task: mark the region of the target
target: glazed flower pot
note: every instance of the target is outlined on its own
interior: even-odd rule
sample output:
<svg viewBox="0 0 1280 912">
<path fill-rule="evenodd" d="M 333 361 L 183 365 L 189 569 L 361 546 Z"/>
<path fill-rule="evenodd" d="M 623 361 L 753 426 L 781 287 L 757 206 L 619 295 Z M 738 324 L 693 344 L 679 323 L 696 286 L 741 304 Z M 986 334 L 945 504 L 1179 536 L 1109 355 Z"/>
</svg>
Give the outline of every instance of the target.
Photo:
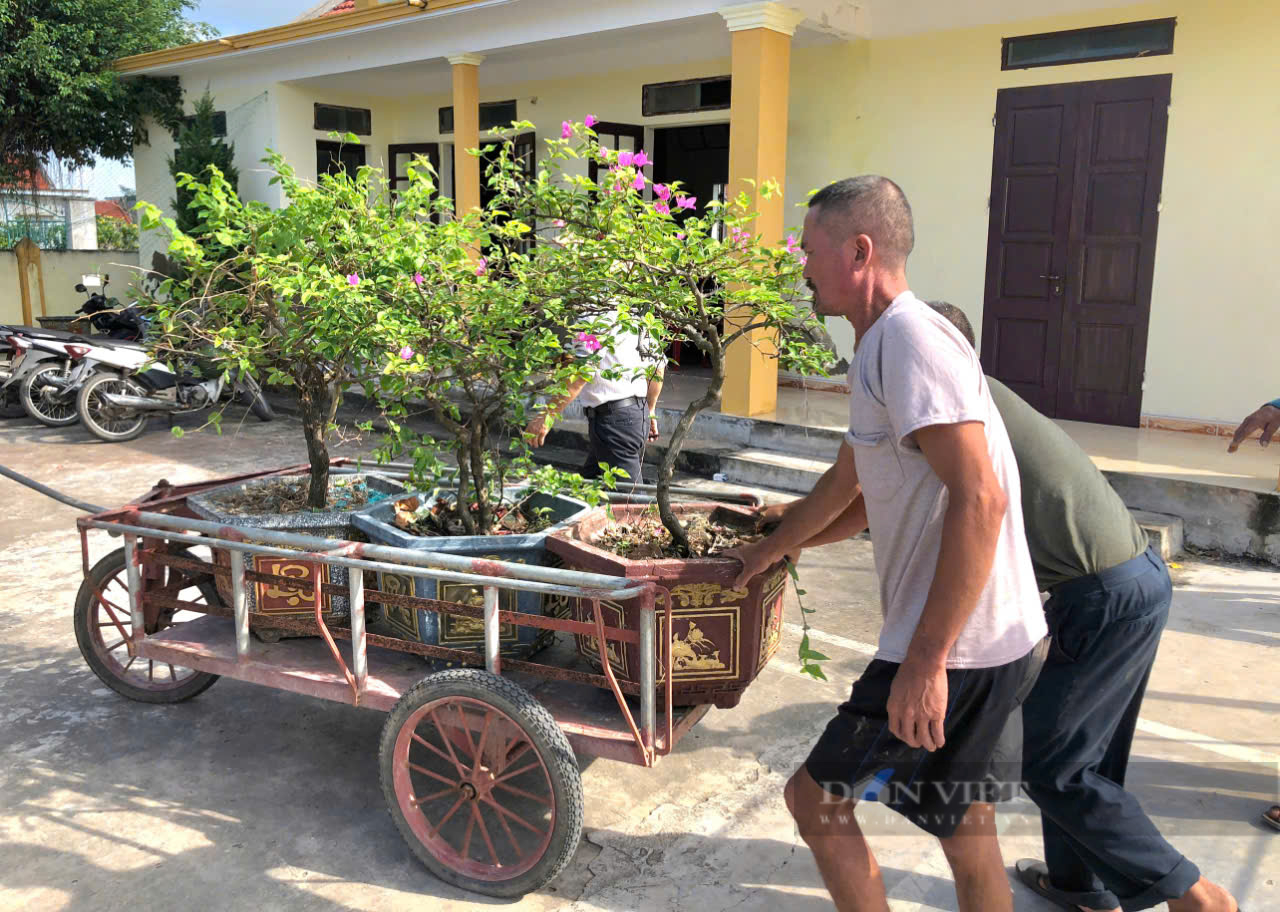
<svg viewBox="0 0 1280 912">
<path fill-rule="evenodd" d="M 589 512 L 588 504 L 568 496 L 533 493 L 529 499 L 532 506 L 549 510 L 553 526 L 537 533 L 478 536 L 419 536 L 393 525 L 396 501 L 389 500 L 355 514 L 353 524 L 372 542 L 406 548 L 535 565 L 559 566 L 544 544 L 550 531 Z M 378 610 L 370 613 L 370 629 L 377 633 L 431 645 L 467 649 L 483 650 L 484 634 L 483 621 L 474 618 L 382 604 Z M 444 582 L 385 572 L 379 573 L 378 590 L 483 607 L 483 587 L 462 583 Z M 552 642 L 555 631 L 503 624 L 499 635 L 502 654 L 514 657 L 527 657 Z M 499 591 L 499 609 L 534 614 L 565 614 L 568 601 L 537 593 L 503 589 Z M 524 496 L 525 490 L 508 490 L 507 497 L 514 501 Z M 431 508 L 441 498 L 434 496 L 425 501 L 424 508 Z"/>
<path fill-rule="evenodd" d="M 595 509 L 570 526 L 552 533 L 546 546 L 571 569 L 652 581 L 669 591 L 672 602 L 671 632 L 666 631 L 665 592 L 658 590 L 657 638 L 660 649 L 670 635 L 673 671 L 674 705 L 714 704 L 722 708 L 733 707 L 776 651 L 781 637 L 783 597 L 787 577 L 784 563 L 777 562 L 740 589 L 733 585 L 741 566 L 736 560 L 717 557 L 685 559 L 628 559 L 601 549 L 593 543 L 610 523 L 635 520 L 653 508 L 643 505 L 613 505 L 611 519 L 604 509 Z M 610 642 L 608 659 L 615 675 L 632 683 L 640 680 L 639 645 Z M 710 514 L 713 520 L 751 519 L 753 512 L 745 507 L 709 503 L 672 505 L 677 516 L 684 517 L 698 513 Z M 605 626 L 639 630 L 637 602 L 600 601 Z M 577 634 L 578 652 L 600 665 L 598 638 Z M 577 621 L 594 621 L 591 605 L 580 600 L 574 607 Z M 660 650 L 658 680 L 660 696 L 666 688 Z"/>
<path fill-rule="evenodd" d="M 357 510 L 367 507 L 367 503 L 322 512 L 268 513 L 247 514 L 227 505 L 229 500 L 281 479 L 273 476 L 215 488 L 188 498 L 188 507 L 201 518 L 228 526 L 290 532 L 322 538 L 350 540 L 356 532 L 351 519 Z M 248 611 L 264 617 L 254 618 L 254 626 L 270 626 L 271 617 L 310 619 L 314 617 L 315 602 L 312 589 L 288 589 L 271 583 L 251 581 L 247 587 Z M 344 568 L 283 557 L 252 555 L 247 565 L 256 572 L 293 578 L 309 583 L 319 571 L 322 583 L 344 586 L 348 583 L 348 571 Z M 331 491 L 363 483 L 372 497 L 384 498 L 404 493 L 406 488 L 401 482 L 372 473 L 334 473 L 330 477 Z M 345 618 L 349 612 L 347 597 L 322 594 L 323 613 L 327 622 Z M 231 584 L 227 577 L 217 576 L 218 592 L 227 604 L 231 605 Z M 214 549 L 216 565 L 229 566 L 229 551 Z M 307 484 L 309 475 L 296 476 Z"/>
</svg>

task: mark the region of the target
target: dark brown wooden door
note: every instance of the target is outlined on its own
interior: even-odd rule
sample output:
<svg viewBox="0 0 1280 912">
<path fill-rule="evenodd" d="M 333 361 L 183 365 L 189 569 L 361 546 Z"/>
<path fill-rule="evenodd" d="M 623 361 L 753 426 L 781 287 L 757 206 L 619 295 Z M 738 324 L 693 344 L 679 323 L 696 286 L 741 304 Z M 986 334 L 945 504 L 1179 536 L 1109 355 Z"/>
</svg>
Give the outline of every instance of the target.
<svg viewBox="0 0 1280 912">
<path fill-rule="evenodd" d="M 1005 90 L 998 92 L 983 334 L 983 366 L 1050 417 L 1134 426 L 1139 422 L 1171 76 L 1156 76 Z"/>
</svg>

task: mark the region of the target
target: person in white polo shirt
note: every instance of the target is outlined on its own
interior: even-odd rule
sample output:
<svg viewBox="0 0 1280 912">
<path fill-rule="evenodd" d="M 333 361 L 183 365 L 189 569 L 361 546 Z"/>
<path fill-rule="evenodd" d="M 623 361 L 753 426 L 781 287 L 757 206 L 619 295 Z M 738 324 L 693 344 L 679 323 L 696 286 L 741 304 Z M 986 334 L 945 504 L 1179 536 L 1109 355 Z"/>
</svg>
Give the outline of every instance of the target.
<svg viewBox="0 0 1280 912">
<path fill-rule="evenodd" d="M 586 478 L 597 478 L 602 464 L 627 471 L 631 485 L 643 483 L 642 466 L 646 443 L 657 438 L 656 406 L 663 384 L 664 358 L 644 351 L 640 335 L 618 330 L 605 339 L 582 333 L 576 341 L 575 353 L 580 359 L 595 355 L 596 374 L 590 381 L 576 381 L 570 385 L 566 395 L 550 404 L 546 410 L 530 422 L 526 430 L 534 448 L 542 446 L 548 433 L 547 416 L 559 416 L 574 399 L 580 400 L 588 420 L 589 442 L 581 474 Z M 617 323 L 617 312 L 612 311 L 601 318 L 609 324 Z"/>
<path fill-rule="evenodd" d="M 862 493 L 867 508 L 884 619 L 877 653 L 786 788 L 785 798 L 838 910 L 888 910 L 885 889 L 876 860 L 852 812 L 857 800 L 878 800 L 939 839 L 952 869 L 961 912 L 1012 912 L 1012 894 L 998 844 L 988 789 L 993 758 L 1007 721 L 1033 684 L 1045 655 L 1047 630 L 1023 529 L 1018 472 L 1008 437 L 973 350 L 954 328 L 910 292 L 904 268 L 914 242 L 911 209 L 899 186 L 881 176 L 863 176 L 834 183 L 812 197 L 804 226 L 805 274 L 818 315 L 846 317 L 858 340 L 850 373 L 850 427 L 834 465 L 764 540 L 728 552 L 743 563 L 739 586 L 825 529 Z"/>
</svg>

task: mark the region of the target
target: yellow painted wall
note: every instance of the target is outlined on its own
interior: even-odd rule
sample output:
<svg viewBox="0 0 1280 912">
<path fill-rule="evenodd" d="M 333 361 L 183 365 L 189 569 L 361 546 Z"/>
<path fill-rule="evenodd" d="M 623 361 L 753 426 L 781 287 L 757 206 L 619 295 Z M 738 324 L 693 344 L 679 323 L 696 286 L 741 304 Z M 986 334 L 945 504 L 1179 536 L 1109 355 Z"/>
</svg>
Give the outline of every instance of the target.
<svg viewBox="0 0 1280 912">
<path fill-rule="evenodd" d="M 74 287 L 85 274 L 107 274 L 110 278 L 107 294 L 123 299 L 129 296 L 129 289 L 136 276 L 134 267 L 138 266 L 138 253 L 131 251 L 61 251 L 43 250 L 41 254 L 47 315 L 71 315 L 85 302 L 85 295 L 75 291 Z M 0 324 L 22 324 L 22 313 L 17 259 L 12 250 L 0 251 Z M 33 273 L 31 281 L 32 309 L 34 317 L 40 316 L 39 290 Z"/>
<path fill-rule="evenodd" d="M 908 268 L 913 288 L 921 297 L 947 300 L 961 307 L 980 326 L 984 286 L 995 98 L 999 88 L 1167 73 L 1174 74 L 1149 335 L 1143 413 L 1234 420 L 1280 392 L 1276 328 L 1280 313 L 1280 272 L 1273 249 L 1280 234 L 1280 54 L 1280 18 L 1267 0 L 1189 0 L 915 36 L 797 50 L 793 56 L 788 188 L 789 202 L 800 203 L 808 190 L 838 178 L 866 172 L 881 172 L 902 184 L 916 212 L 917 247 Z M 1174 55 L 1003 72 L 1000 68 L 1001 37 L 1171 16 L 1178 17 Z M 847 323 L 833 321 L 832 332 L 846 353 L 853 344 Z"/>
</svg>

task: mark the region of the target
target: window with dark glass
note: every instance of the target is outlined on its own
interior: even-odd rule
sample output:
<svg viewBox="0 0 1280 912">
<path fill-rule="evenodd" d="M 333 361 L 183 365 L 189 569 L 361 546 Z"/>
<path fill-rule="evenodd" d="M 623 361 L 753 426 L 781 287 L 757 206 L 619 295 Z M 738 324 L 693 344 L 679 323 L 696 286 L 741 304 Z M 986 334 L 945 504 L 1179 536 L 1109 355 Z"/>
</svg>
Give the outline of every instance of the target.
<svg viewBox="0 0 1280 912">
<path fill-rule="evenodd" d="M 351 133 L 358 135 L 368 135 L 372 134 L 371 119 L 371 111 L 367 109 L 315 103 L 314 108 L 314 129 L 328 132 Z"/>
<path fill-rule="evenodd" d="M 1176 19 L 1169 18 L 1023 36 L 1002 39 L 1002 69 L 1006 70 L 1087 62 L 1172 54 Z"/>
<path fill-rule="evenodd" d="M 216 111 L 213 116 L 213 128 L 215 137 L 225 137 L 227 133 L 226 111 Z M 182 117 L 182 122 L 183 126 L 188 127 L 194 123 L 194 115 L 191 115 Z"/>
<path fill-rule="evenodd" d="M 731 101 L 731 78 L 726 76 L 663 83 L 645 84 L 642 90 L 642 116 L 648 116 L 728 109 Z"/>
<path fill-rule="evenodd" d="M 360 144 L 325 141 L 317 141 L 317 176 L 325 174 L 336 175 L 344 170 L 354 177 L 358 169 L 366 164 L 366 147 Z"/>
<path fill-rule="evenodd" d="M 518 119 L 516 99 L 503 101 L 482 103 L 479 106 L 479 128 L 481 132 L 504 129 Z M 454 132 L 454 110 L 453 105 L 439 108 L 439 130 L 441 134 L 450 134 Z"/>
</svg>

